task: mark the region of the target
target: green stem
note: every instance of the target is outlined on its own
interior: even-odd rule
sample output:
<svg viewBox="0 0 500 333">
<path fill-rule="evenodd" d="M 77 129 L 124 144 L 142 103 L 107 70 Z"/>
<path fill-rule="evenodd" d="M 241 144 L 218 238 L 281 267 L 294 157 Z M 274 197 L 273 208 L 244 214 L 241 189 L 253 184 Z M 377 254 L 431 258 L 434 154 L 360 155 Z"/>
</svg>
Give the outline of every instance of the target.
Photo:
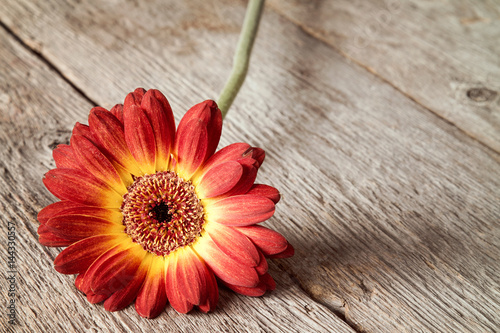
<svg viewBox="0 0 500 333">
<path fill-rule="evenodd" d="M 255 38 L 257 33 L 260 20 L 264 5 L 265 0 L 249 0 L 249 1 L 242 29 L 235 53 L 232 71 L 228 80 L 221 93 L 217 103 L 222 113 L 224 119 L 241 87 L 245 79 L 248 70 L 250 57 Z"/>
</svg>

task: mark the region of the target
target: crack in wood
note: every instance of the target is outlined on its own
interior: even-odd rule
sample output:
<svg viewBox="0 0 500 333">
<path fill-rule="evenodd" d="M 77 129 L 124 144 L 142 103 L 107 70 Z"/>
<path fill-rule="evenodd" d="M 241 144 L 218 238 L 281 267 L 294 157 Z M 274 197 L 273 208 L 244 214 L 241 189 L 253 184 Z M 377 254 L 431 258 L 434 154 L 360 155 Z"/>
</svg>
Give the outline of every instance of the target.
<svg viewBox="0 0 500 333">
<path fill-rule="evenodd" d="M 23 47 L 27 50 L 33 54 L 53 71 L 69 85 L 73 89 L 81 96 L 95 107 L 99 105 L 97 102 L 92 99 L 81 89 L 75 84 L 54 64 L 43 55 L 41 51 L 41 46 L 39 50 L 38 49 L 29 45 L 4 23 L 5 22 L 0 21 L 0 27 L 17 42 Z"/>
</svg>

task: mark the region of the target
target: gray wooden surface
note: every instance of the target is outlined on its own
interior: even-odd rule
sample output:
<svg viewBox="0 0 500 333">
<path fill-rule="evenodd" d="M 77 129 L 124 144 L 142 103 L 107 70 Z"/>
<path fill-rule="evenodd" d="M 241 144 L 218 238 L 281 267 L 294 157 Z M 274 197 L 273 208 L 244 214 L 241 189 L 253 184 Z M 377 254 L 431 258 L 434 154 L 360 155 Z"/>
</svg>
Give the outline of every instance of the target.
<svg viewBox="0 0 500 333">
<path fill-rule="evenodd" d="M 54 200 L 40 181 L 44 173 L 54 167 L 50 151 L 59 143 L 67 143 L 75 121 L 84 122 L 92 105 L 108 107 L 123 100 L 125 94 L 138 86 L 161 89 L 171 102 L 177 121 L 190 106 L 208 98 L 216 98 L 228 75 L 246 1 L 114 1 L 0 0 L 0 211 L 3 276 L 0 280 L 3 307 L 0 313 L 0 332 L 230 331 L 345 332 L 500 332 L 500 63 L 499 59 L 500 5 L 497 1 L 327 1 L 271 0 L 267 4 L 248 77 L 225 122 L 221 146 L 241 140 L 263 148 L 268 154 L 258 180 L 279 187 L 283 197 L 273 218 L 264 223 L 284 234 L 297 250 L 292 259 L 270 261 L 270 271 L 277 281 L 277 289 L 261 298 L 242 297 L 222 288 L 218 310 L 207 315 L 196 311 L 184 316 L 169 308 L 154 321 L 140 318 L 132 307 L 117 313 L 106 312 L 101 305 L 91 305 L 73 286 L 74 277 L 55 273 L 51 263 L 61 249 L 42 247 L 37 241 L 37 211 Z M 7 323 L 7 225 L 15 225 L 17 265 L 16 307 L 19 326 Z"/>
</svg>

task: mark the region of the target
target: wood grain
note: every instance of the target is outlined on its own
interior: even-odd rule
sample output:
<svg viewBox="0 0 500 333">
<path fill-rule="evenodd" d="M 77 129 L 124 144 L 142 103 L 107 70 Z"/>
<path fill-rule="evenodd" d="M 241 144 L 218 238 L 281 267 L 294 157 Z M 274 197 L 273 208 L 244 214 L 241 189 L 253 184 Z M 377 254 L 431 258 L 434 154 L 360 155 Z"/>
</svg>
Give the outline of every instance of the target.
<svg viewBox="0 0 500 333">
<path fill-rule="evenodd" d="M 101 305 L 91 305 L 73 285 L 74 277 L 58 274 L 53 268 L 52 261 L 61 250 L 54 248 L 46 248 L 38 243 L 36 214 L 43 207 L 55 200 L 45 189 L 41 180 L 44 173 L 55 166 L 51 158 L 51 151 L 57 144 L 68 142 L 75 119 L 83 120 L 92 106 L 54 72 L 22 47 L 1 28 L 0 33 L 0 68 L 9 68 L 0 78 L 1 121 L 0 126 L 0 204 L 2 225 L 14 224 L 16 235 L 15 245 L 17 257 L 17 293 L 16 303 L 18 326 L 9 325 L 4 306 L 1 317 L 0 332 L 16 331 L 31 332 L 102 332 L 149 332 L 156 330 L 192 332 L 237 331 L 275 331 L 284 330 L 350 332 L 351 328 L 325 307 L 310 299 L 289 276 L 273 264 L 270 270 L 279 285 L 278 290 L 261 298 L 254 298 L 239 296 L 225 289 L 222 290 L 218 310 L 208 315 L 196 311 L 189 315 L 180 315 L 170 308 L 162 315 L 154 320 L 143 319 L 137 315 L 133 306 L 119 313 L 107 313 Z M 1 232 L 0 239 L 3 255 L 7 254 L 7 232 Z M 7 301 L 7 281 L 4 277 L 0 281 L 0 287 Z"/>
<path fill-rule="evenodd" d="M 348 331 L 331 309 L 359 332 L 492 332 L 500 330 L 499 280 L 500 156 L 447 121 L 384 78 L 373 74 L 305 31 L 304 27 L 267 8 L 254 51 L 249 76 L 225 123 L 221 146 L 241 140 L 265 148 L 267 155 L 259 180 L 277 186 L 284 195 L 274 218 L 265 223 L 282 232 L 297 248 L 293 259 L 275 261 L 271 272 L 278 277 L 279 290 L 263 298 L 253 299 L 222 292 L 221 308 L 210 317 L 197 314 L 182 316 L 170 309 L 156 321 L 139 320 L 132 309 L 116 314 L 106 313 L 101 307 L 88 305 L 72 286 L 71 278 L 58 275 L 49 266 L 57 251 L 36 244 L 34 216 L 37 210 L 52 200 L 38 179 L 51 165 L 49 148 L 55 137 L 67 141 L 72 123 L 84 120 L 91 104 L 11 38 L 4 37 L 11 46 L 0 49 L 4 53 L 12 49 L 9 63 L 22 63 L 2 78 L 2 91 L 10 96 L 20 89 L 26 94 L 11 98 L 20 111 L 24 105 L 38 105 L 21 119 L 18 112 L 0 110 L 6 121 L 6 162 L 1 188 L 5 207 L 4 219 L 18 218 L 31 231 L 26 236 L 26 262 L 32 262 L 30 255 L 40 256 L 40 264 L 25 266 L 26 288 L 33 288 L 34 302 L 22 308 L 29 329 L 66 329 L 99 326 L 106 322 L 111 328 L 145 331 L 159 324 L 176 331 L 211 327 L 215 330 L 284 331 Z M 14 34 L 54 65 L 62 75 L 96 103 L 109 106 L 122 100 L 125 93 L 139 86 L 161 88 L 171 101 L 177 120 L 188 106 L 208 97 L 215 97 L 227 77 L 245 3 L 241 2 L 191 1 L 156 1 L 135 3 L 127 1 L 64 3 L 54 1 L 32 2 L 26 0 L 7 3 L 0 19 Z M 47 301 L 33 280 L 45 281 L 48 292 L 59 295 Z M 73 315 L 79 320 L 54 321 L 54 317 Z M 34 129 L 21 131 L 23 121 L 32 122 Z M 28 267 L 38 273 L 34 279 L 28 278 Z M 46 74 L 30 74 L 34 81 L 22 79 L 35 70 Z M 19 302 L 28 301 L 28 294 L 22 294 Z M 393 58 L 396 67 L 402 60 Z M 20 145 L 24 140 L 30 148 Z"/>
<path fill-rule="evenodd" d="M 500 68 L 499 63 L 500 45 L 497 41 L 500 31 L 500 8 L 497 1 L 413 1 L 389 0 L 361 1 L 343 0 L 339 1 L 317 0 L 313 1 L 287 0 L 270 0 L 271 7 L 297 24 L 310 34 L 332 46 L 347 57 L 388 82 L 409 97 L 496 151 L 500 153 Z"/>
</svg>

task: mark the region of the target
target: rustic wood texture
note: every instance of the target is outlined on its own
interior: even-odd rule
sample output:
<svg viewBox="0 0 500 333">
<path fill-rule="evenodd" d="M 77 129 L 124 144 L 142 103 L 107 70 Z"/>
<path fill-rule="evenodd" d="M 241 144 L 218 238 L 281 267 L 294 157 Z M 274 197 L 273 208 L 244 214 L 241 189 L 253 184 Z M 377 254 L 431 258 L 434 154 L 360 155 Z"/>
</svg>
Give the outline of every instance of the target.
<svg viewBox="0 0 500 333">
<path fill-rule="evenodd" d="M 67 142 L 74 122 L 83 121 L 94 103 L 108 107 L 121 101 L 127 92 L 139 86 L 159 88 L 170 99 L 177 120 L 189 106 L 207 98 L 215 98 L 226 80 L 245 7 L 243 1 L 95 1 L 77 2 L 12 0 L 3 2 L 0 19 L 6 29 L 0 29 L 0 187 L 2 224 L 16 222 L 18 261 L 18 314 L 20 331 L 148 331 L 159 328 L 172 331 L 429 332 L 494 332 L 500 330 L 500 249 L 500 173 L 498 99 L 475 102 L 462 100 L 463 94 L 480 83 L 494 93 L 500 66 L 487 51 L 499 48 L 491 38 L 486 51 L 468 47 L 457 51 L 472 67 L 451 77 L 452 70 L 460 66 L 452 58 L 426 48 L 428 43 L 447 42 L 450 20 L 463 18 L 451 2 L 436 4 L 447 17 L 440 27 L 430 7 L 415 7 L 403 2 L 400 14 L 413 33 L 398 34 L 389 28 L 364 50 L 374 58 L 375 67 L 338 46 L 335 38 L 356 39 L 353 26 L 366 24 L 367 9 L 355 2 L 313 1 L 314 8 L 301 2 L 270 1 L 263 19 L 248 78 L 225 122 L 221 146 L 240 140 L 265 148 L 267 157 L 258 179 L 279 188 L 283 196 L 275 216 L 265 224 L 282 232 L 297 248 L 292 259 L 272 261 L 271 272 L 278 282 L 277 290 L 261 298 L 241 297 L 223 289 L 218 310 L 211 314 L 180 315 L 170 308 L 156 320 L 141 319 L 130 306 L 124 312 L 108 313 L 99 305 L 90 305 L 73 286 L 73 277 L 57 274 L 50 263 L 59 251 L 38 245 L 36 213 L 54 199 L 41 184 L 42 174 L 54 166 L 50 151 L 57 143 Z M 453 29 L 456 40 L 465 40 L 471 35 L 492 36 L 499 33 L 498 16 L 483 30 Z M 11 329 L 2 310 L 0 331 Z M 391 52 L 390 45 L 404 45 L 398 52 Z M 420 19 L 409 17 L 408 8 L 412 8 Z M 7 234 L 2 232 L 0 242 L 5 246 Z M 415 85 L 411 81 L 425 82 L 426 88 Z M 413 77 L 406 72 L 418 68 Z M 3 291 L 7 280 L 0 280 Z M 491 75 L 483 76 L 486 67 Z"/>
<path fill-rule="evenodd" d="M 497 41 L 500 30 L 500 5 L 498 1 L 474 1 L 468 0 L 448 1 L 386 0 L 364 1 L 342 0 L 338 1 L 320 0 L 311 1 L 291 0 L 269 0 L 271 6 L 315 37 L 327 43 L 347 57 L 383 79 L 415 101 L 455 125 L 469 135 L 500 152 L 500 68 L 499 63 L 500 45 Z"/>
<path fill-rule="evenodd" d="M 170 308 L 158 319 L 148 320 L 139 317 L 132 306 L 122 312 L 112 313 L 104 311 L 103 307 L 91 305 L 82 294 L 74 288 L 74 277 L 58 274 L 53 268 L 52 262 L 60 250 L 53 248 L 46 248 L 37 242 L 37 228 L 36 215 L 41 208 L 53 201 L 41 182 L 44 173 L 55 166 L 51 158 L 51 149 L 60 143 L 67 143 L 75 120 L 86 118 L 88 111 L 92 106 L 45 64 L 21 47 L 5 30 L 0 29 L 0 67 L 10 69 L 2 73 L 0 84 L 2 104 L 0 142 L 2 146 L 0 163 L 1 173 L 0 184 L 1 222 L 4 227 L 13 222 L 16 228 L 17 272 L 17 308 L 20 327 L 10 326 L 3 310 L 0 332 L 16 329 L 27 332 L 70 332 L 77 331 L 102 332 L 149 332 L 161 329 L 167 331 L 201 332 L 249 330 L 254 331 L 275 331 L 284 330 L 348 332 L 352 330 L 328 309 L 311 300 L 288 275 L 272 264 L 271 271 L 281 288 L 263 298 L 250 298 L 236 295 L 224 289 L 221 293 L 220 305 L 216 311 L 208 315 L 196 311 L 189 315 L 180 315 Z M 0 234 L 3 254 L 7 253 L 7 232 Z M 7 281 L 2 277 L 1 284 L 6 299 Z"/>
</svg>

